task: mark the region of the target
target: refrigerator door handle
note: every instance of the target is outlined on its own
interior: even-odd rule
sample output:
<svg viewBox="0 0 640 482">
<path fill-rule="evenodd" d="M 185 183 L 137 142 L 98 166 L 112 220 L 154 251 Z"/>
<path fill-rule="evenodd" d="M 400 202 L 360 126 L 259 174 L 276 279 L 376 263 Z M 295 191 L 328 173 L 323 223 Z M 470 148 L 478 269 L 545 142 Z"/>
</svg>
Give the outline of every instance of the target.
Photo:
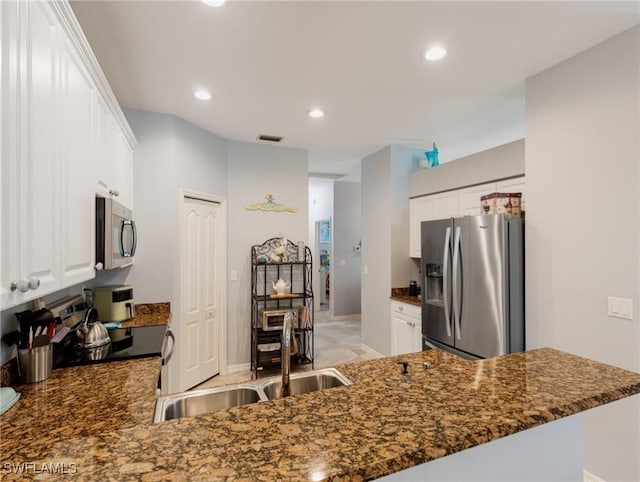
<svg viewBox="0 0 640 482">
<path fill-rule="evenodd" d="M 443 258 L 443 302 L 446 328 L 448 337 L 452 337 L 452 331 L 450 310 L 449 289 L 449 269 L 450 249 L 451 227 L 447 227 L 445 236 Z"/>
<path fill-rule="evenodd" d="M 461 338 L 461 333 L 460 306 L 461 300 L 460 293 L 458 293 L 458 276 L 460 264 L 460 247 L 461 243 L 460 239 L 461 235 L 461 229 L 458 225 L 455 230 L 453 260 L 452 293 L 453 302 L 454 322 L 456 326 L 456 337 L 459 341 Z"/>
</svg>

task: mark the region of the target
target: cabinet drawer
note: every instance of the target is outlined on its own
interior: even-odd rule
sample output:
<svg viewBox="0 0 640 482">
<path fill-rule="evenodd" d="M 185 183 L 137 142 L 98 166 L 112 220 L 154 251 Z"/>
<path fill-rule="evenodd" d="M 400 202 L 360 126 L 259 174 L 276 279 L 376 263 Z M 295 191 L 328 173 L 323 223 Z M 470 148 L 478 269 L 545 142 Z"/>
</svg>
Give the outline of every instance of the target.
<svg viewBox="0 0 640 482">
<path fill-rule="evenodd" d="M 402 314 L 414 318 L 421 319 L 421 307 L 412 304 L 396 301 L 392 301 L 391 306 L 392 312 Z"/>
</svg>

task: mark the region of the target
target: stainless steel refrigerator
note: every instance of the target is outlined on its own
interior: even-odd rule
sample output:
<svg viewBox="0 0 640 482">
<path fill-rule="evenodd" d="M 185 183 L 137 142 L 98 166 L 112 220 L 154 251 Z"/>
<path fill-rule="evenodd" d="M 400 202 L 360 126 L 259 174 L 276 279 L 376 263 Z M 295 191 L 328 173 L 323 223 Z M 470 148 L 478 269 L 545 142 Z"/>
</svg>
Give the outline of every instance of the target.
<svg viewBox="0 0 640 482">
<path fill-rule="evenodd" d="M 421 222 L 422 320 L 423 348 L 437 347 L 470 359 L 486 358 L 524 350 L 524 261 L 523 220 L 502 215 L 483 215 Z"/>
</svg>

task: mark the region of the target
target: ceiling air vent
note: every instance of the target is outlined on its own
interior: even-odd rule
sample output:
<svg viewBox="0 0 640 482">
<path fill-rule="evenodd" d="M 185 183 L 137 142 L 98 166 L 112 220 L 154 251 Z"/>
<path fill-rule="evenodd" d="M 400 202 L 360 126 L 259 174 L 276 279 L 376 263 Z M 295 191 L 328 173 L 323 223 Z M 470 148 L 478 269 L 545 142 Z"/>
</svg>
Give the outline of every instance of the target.
<svg viewBox="0 0 640 482">
<path fill-rule="evenodd" d="M 279 142 L 284 138 L 280 136 L 267 135 L 262 134 L 257 137 L 258 141 L 259 140 L 278 143 Z"/>
</svg>

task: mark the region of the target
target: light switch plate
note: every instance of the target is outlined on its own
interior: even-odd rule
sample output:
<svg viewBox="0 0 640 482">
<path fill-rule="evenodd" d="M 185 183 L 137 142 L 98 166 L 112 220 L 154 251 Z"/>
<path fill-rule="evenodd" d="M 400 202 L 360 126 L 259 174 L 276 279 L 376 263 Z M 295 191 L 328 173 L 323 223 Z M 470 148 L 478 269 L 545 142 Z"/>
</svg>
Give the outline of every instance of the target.
<svg viewBox="0 0 640 482">
<path fill-rule="evenodd" d="M 608 315 L 612 317 L 625 319 L 632 320 L 633 307 L 632 303 L 632 299 L 614 297 L 608 296 Z"/>
<path fill-rule="evenodd" d="M 233 281 L 237 281 L 238 279 L 238 272 L 234 270 L 230 271 L 230 280 Z"/>
</svg>

